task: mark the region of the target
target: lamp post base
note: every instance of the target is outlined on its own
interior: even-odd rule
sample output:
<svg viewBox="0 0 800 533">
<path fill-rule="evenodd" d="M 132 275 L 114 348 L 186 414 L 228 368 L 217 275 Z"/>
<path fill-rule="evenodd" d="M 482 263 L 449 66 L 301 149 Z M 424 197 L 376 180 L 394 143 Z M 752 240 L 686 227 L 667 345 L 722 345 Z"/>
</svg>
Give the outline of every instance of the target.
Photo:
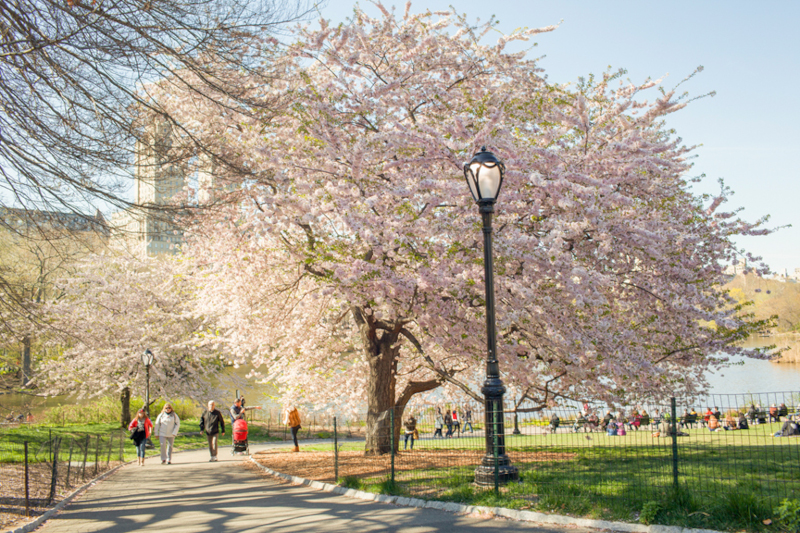
<svg viewBox="0 0 800 533">
<path fill-rule="evenodd" d="M 479 466 L 475 471 L 475 483 L 480 486 L 494 486 L 495 480 L 495 467 L 492 463 L 492 466 L 484 465 Z M 503 465 L 502 464 L 497 466 L 497 473 L 498 485 L 502 486 L 514 481 L 518 481 L 519 477 L 518 469 L 514 466 L 509 464 Z"/>
</svg>

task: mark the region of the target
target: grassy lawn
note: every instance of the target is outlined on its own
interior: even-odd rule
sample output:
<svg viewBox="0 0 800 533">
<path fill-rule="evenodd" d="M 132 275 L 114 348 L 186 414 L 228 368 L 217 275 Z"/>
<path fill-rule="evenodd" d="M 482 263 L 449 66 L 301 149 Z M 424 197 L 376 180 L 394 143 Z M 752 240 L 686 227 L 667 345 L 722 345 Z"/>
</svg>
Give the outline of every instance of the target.
<svg viewBox="0 0 800 533">
<path fill-rule="evenodd" d="M 520 473 L 520 483 L 511 483 L 499 493 L 474 485 L 474 471 L 484 451 L 483 436 L 432 440 L 429 434 L 415 444 L 414 451 L 399 451 L 395 459 L 395 484 L 388 483 L 389 469 L 367 475 L 348 476 L 346 464 L 340 464 L 339 475 L 343 484 L 368 490 L 477 505 L 498 506 L 596 518 L 636 522 L 642 514 L 653 523 L 735 531 L 778 531 L 780 526 L 766 526 L 761 521 L 776 518 L 774 510 L 783 498 L 800 499 L 800 438 L 773 438 L 772 434 L 780 429 L 780 423 L 753 426 L 750 430 L 712 433 L 705 429 L 688 429 L 689 436 L 678 437 L 678 488 L 674 486 L 671 438 L 653 437 L 652 432 L 643 430 L 620 437 L 610 437 L 603 433 L 567 433 L 506 436 L 506 450 Z M 340 450 L 361 450 L 363 443 L 344 443 Z M 303 449 L 331 452 L 331 445 L 315 445 Z"/>
<path fill-rule="evenodd" d="M 17 427 L 0 429 L 0 462 L 22 462 L 24 458 L 23 442 L 29 442 L 29 461 L 35 462 L 48 460 L 51 452 L 51 439 L 62 437 L 62 453 L 68 453 L 70 440 L 74 441 L 73 452 L 84 453 L 88 441 L 90 461 L 94 458 L 95 448 L 99 447 L 99 456 L 105 459 L 111 449 L 111 460 L 119 460 L 121 439 L 124 461 L 136 459 L 136 452 L 126 430 L 121 429 L 118 424 L 100 424 L 55 426 L 47 425 L 21 425 Z M 207 444 L 207 440 L 199 431 L 199 419 L 186 419 L 181 421 L 181 431 L 173 444 L 176 451 L 204 448 Z M 281 439 L 268 434 L 266 425 L 258 422 L 250 422 L 248 439 L 251 443 L 256 442 L 276 441 Z M 226 427 L 226 435 L 219 441 L 223 445 L 231 443 L 231 429 Z M 153 442 L 156 447 L 156 454 L 159 445 L 158 439 L 154 437 Z"/>
</svg>

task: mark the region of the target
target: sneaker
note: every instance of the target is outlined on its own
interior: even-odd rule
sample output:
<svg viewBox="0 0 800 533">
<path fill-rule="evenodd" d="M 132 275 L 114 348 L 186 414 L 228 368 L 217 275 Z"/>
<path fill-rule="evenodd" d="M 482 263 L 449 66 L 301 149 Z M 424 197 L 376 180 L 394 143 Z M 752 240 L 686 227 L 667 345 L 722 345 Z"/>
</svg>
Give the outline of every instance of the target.
<svg viewBox="0 0 800 533">
<path fill-rule="evenodd" d="M 161 464 L 163 465 L 167 463 L 166 461 L 162 460 Z"/>
<path fill-rule="evenodd" d="M 167 461 L 167 463 L 165 464 L 171 465 L 171 461 Z"/>
<path fill-rule="evenodd" d="M 216 459 L 212 456 L 209 460 L 209 462 L 214 462 L 215 460 Z"/>
</svg>

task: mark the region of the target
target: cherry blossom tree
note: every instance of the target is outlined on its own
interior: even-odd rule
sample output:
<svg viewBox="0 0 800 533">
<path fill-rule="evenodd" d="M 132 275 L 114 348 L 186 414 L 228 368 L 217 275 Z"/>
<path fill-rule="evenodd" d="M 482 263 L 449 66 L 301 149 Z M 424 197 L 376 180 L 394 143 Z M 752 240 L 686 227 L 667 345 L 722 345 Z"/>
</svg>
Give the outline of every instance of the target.
<svg viewBox="0 0 800 533">
<path fill-rule="evenodd" d="M 85 258 L 78 273 L 63 279 L 59 284 L 64 296 L 44 306 L 43 312 L 48 320 L 49 341 L 58 353 L 42 364 L 36 381 L 47 394 L 73 394 L 79 397 L 92 397 L 111 393 L 120 394 L 123 410 L 123 425 L 128 423 L 130 391 L 144 391 L 145 374 L 140 355 L 147 349 L 152 349 L 156 358 L 150 369 L 151 398 L 191 397 L 201 403 L 212 390 L 212 379 L 221 369 L 222 363 L 216 351 L 203 338 L 213 335 L 213 326 L 206 320 L 195 316 L 192 288 L 176 270 L 176 262 L 171 259 L 141 259 L 122 254 L 114 255 L 109 253 Z"/>
<path fill-rule="evenodd" d="M 691 192 L 691 150 L 663 126 L 663 118 L 689 102 L 655 80 L 633 85 L 613 73 L 570 87 L 547 83 L 534 61 L 506 46 L 552 28 L 518 31 L 485 45 L 494 23 L 475 26 L 454 12 L 395 15 L 377 4 L 384 14 L 376 19 L 357 9 L 350 24 L 298 29 L 296 44 L 278 60 L 285 75 L 263 91 L 289 95 L 294 104 L 283 114 L 231 123 L 214 107 L 173 94 L 174 113 L 193 113 L 201 136 L 204 124 L 252 172 L 235 187 L 236 175 L 226 174 L 224 195 L 237 199 L 197 221 L 188 254 L 202 312 L 219 316 L 220 340 L 240 363 L 250 363 L 282 389 L 285 401 L 368 408 L 367 453 L 386 451 L 377 434 L 381 414 L 439 386 L 478 399 L 485 355 L 482 248 L 479 216 L 463 178 L 462 165 L 484 144 L 506 162 L 507 174 L 496 209 L 495 232 L 498 350 L 504 380 L 522 397 L 543 406 L 567 400 L 590 398 L 616 404 L 648 397 L 701 392 L 706 370 L 725 364 L 730 354 L 761 355 L 735 344 L 761 325 L 747 317 L 737 317 L 721 285 L 724 265 L 738 252 L 731 238 L 765 232 L 762 221 L 750 224 L 719 208 L 729 191 L 715 198 L 699 197 Z"/>
</svg>

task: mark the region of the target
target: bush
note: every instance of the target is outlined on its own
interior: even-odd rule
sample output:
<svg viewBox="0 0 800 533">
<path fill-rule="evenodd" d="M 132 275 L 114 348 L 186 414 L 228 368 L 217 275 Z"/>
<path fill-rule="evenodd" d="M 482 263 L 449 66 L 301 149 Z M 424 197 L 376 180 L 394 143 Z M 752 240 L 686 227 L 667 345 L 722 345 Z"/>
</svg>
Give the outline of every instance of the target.
<svg viewBox="0 0 800 533">
<path fill-rule="evenodd" d="M 341 479 L 340 486 L 346 488 L 350 488 L 359 490 L 363 490 L 364 486 L 363 482 L 358 478 L 354 476 L 348 476 Z"/>
<path fill-rule="evenodd" d="M 800 531 L 800 501 L 796 499 L 783 499 L 779 505 L 775 508 L 774 512 L 780 524 L 784 527 L 786 531 L 792 532 L 796 532 Z"/>
<path fill-rule="evenodd" d="M 42 420 L 45 424 L 57 426 L 108 423 L 119 423 L 121 416 L 121 405 L 117 396 L 106 396 L 90 400 L 87 404 L 73 404 L 61 405 L 45 410 L 42 416 Z M 189 399 L 170 401 L 175 413 L 182 419 L 195 418 L 199 415 L 199 408 Z M 159 400 L 151 404 L 150 412 L 153 419 L 159 414 L 167 400 Z M 132 415 L 145 404 L 143 399 L 134 397 L 131 401 L 130 407 Z"/>
<path fill-rule="evenodd" d="M 661 511 L 661 503 L 654 501 L 648 501 L 644 503 L 641 511 L 639 519 L 642 524 L 649 525 L 655 523 L 656 518 L 657 514 Z"/>
</svg>

